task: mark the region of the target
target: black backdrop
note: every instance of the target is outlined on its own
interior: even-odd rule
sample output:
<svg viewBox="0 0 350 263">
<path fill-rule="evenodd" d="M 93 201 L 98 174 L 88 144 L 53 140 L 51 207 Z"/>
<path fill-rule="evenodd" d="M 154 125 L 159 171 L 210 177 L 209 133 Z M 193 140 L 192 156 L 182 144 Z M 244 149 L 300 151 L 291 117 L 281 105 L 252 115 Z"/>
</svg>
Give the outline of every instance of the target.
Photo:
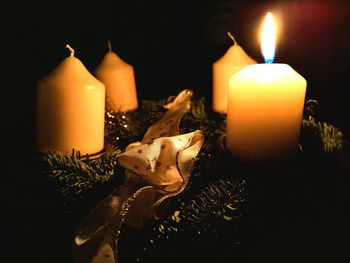
<svg viewBox="0 0 350 263">
<path fill-rule="evenodd" d="M 24 1 L 15 1 L 0 2 L 1 13 L 2 43 L 3 84 L 0 117 L 12 121 L 15 117 L 25 121 L 30 113 L 33 118 L 35 105 L 34 96 L 36 81 L 52 71 L 68 53 L 64 44 L 69 43 L 76 49 L 76 55 L 91 72 L 100 61 L 107 50 L 107 38 L 112 41 L 114 51 L 135 68 L 137 87 L 139 98 L 159 98 L 174 94 L 185 88 L 192 88 L 197 96 L 204 96 L 211 100 L 211 64 L 222 55 L 232 43 L 225 33 L 231 30 L 244 50 L 258 61 L 262 62 L 259 43 L 257 36 L 260 22 L 269 9 L 282 19 L 281 26 L 282 30 L 277 48 L 276 62 L 289 64 L 308 80 L 307 97 L 318 99 L 321 104 L 321 108 L 326 117 L 348 131 L 349 125 L 346 114 L 350 112 L 347 100 L 348 75 L 350 54 L 350 34 L 348 29 L 350 25 L 350 4 L 346 1 L 319 1 L 313 0 L 295 1 L 243 1 L 239 0 L 197 1 L 152 1 L 130 0 L 126 1 L 110 0 L 88 1 Z"/>
<path fill-rule="evenodd" d="M 211 64 L 221 56 L 232 43 L 225 33 L 231 31 L 246 52 L 258 61 L 262 61 L 257 33 L 259 23 L 268 10 L 282 18 L 283 29 L 277 49 L 276 62 L 289 64 L 308 80 L 307 97 L 319 100 L 322 118 L 341 127 L 348 137 L 350 129 L 348 118 L 350 107 L 348 102 L 350 45 L 350 5 L 348 1 L 333 0 L 319 1 L 314 0 L 274 1 L 232 0 L 170 1 L 116 0 L 80 1 L 55 0 L 49 1 L 4 0 L 0 2 L 0 19 L 2 79 L 0 111 L 3 161 L 11 168 L 2 175 L 2 203 L 5 207 L 4 224 L 8 233 L 5 237 L 9 244 L 7 253 L 16 258 L 30 258 L 40 254 L 42 245 L 46 250 L 50 246 L 43 236 L 36 240 L 36 227 L 47 225 L 48 234 L 56 223 L 28 216 L 40 210 L 32 201 L 37 197 L 29 197 L 26 182 L 33 174 L 28 173 L 27 161 L 34 152 L 35 83 L 55 68 L 68 53 L 65 47 L 66 42 L 75 48 L 77 56 L 91 72 L 107 51 L 107 39 L 111 39 L 114 51 L 126 61 L 134 66 L 139 98 L 160 98 L 176 94 L 183 89 L 192 88 L 197 96 L 204 96 L 211 102 Z M 51 220 L 55 216 L 51 214 L 46 216 Z M 15 153 L 18 159 L 13 161 Z"/>
</svg>

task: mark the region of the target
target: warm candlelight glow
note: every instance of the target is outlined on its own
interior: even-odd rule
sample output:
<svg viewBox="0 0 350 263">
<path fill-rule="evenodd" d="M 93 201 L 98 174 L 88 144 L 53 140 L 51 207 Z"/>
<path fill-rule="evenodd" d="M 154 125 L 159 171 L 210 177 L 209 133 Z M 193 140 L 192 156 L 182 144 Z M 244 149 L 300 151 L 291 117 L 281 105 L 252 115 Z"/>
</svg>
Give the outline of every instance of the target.
<svg viewBox="0 0 350 263">
<path fill-rule="evenodd" d="M 101 62 L 95 70 L 95 76 L 102 82 L 103 82 L 106 88 L 106 102 L 108 106 L 112 109 L 117 112 L 126 112 L 132 110 L 138 109 L 138 103 L 136 85 L 133 66 L 123 61 L 117 54 L 112 51 L 112 46 L 110 40 L 108 40 L 108 51 Z"/>
<path fill-rule="evenodd" d="M 275 56 L 276 36 L 277 27 L 274 18 L 270 12 L 268 12 L 263 23 L 261 32 L 260 36 L 261 40 L 261 47 L 262 53 L 264 57 L 265 63 L 273 63 L 274 58 Z"/>
<path fill-rule="evenodd" d="M 212 104 L 214 112 L 227 113 L 228 86 L 230 77 L 239 71 L 244 67 L 252 64 L 256 64 L 256 61 L 249 57 L 245 52 L 241 46 L 239 46 L 236 40 L 230 32 L 228 32 L 228 36 L 233 40 L 233 44 L 226 52 L 221 58 L 214 62 L 213 67 L 213 97 Z"/>
<path fill-rule="evenodd" d="M 287 64 L 273 63 L 275 53 L 276 35 L 276 24 L 272 15 L 268 12 L 261 31 L 261 46 L 266 64 L 259 64 L 247 66 L 232 76 L 229 83 L 226 137 L 226 146 L 229 151 L 243 160 L 272 160 L 281 158 L 295 153 L 298 149 L 300 131 L 306 88 L 306 80 Z"/>
<path fill-rule="evenodd" d="M 81 155 L 97 153 L 104 148 L 104 125 L 105 103 L 105 87 L 103 83 L 99 81 L 88 71 L 80 60 L 75 55 L 75 51 L 68 43 L 65 47 L 70 51 L 70 55 L 64 59 L 53 71 L 39 81 L 37 85 L 37 149 L 41 152 L 51 152 L 58 151 L 64 153 L 71 153 L 73 149 L 80 152 Z"/>
</svg>

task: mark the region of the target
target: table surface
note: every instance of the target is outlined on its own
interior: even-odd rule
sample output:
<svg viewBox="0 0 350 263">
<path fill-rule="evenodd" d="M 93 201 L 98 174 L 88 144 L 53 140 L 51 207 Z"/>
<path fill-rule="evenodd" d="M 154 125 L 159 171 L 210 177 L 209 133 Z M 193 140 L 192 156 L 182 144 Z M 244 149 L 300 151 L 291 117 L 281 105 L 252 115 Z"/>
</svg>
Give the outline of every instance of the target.
<svg viewBox="0 0 350 263">
<path fill-rule="evenodd" d="M 340 259 L 350 258 L 348 252 L 350 241 L 350 143 L 346 143 L 344 149 L 336 157 L 337 169 L 320 169 L 323 164 L 315 165 L 314 172 L 302 178 L 285 178 L 281 174 L 279 178 L 259 174 L 249 194 L 249 201 L 239 224 L 240 231 L 227 236 L 227 246 L 218 247 L 215 240 L 202 240 L 198 243 L 198 237 L 187 241 L 174 247 L 165 247 L 159 255 L 159 262 L 191 262 L 195 261 L 212 262 L 247 262 L 251 259 L 279 259 L 282 263 L 292 258 L 299 260 L 308 258 L 313 260 L 329 258 L 333 262 L 340 262 Z M 71 251 L 72 234 L 77 224 L 71 217 L 63 214 L 61 205 L 51 187 L 40 180 L 36 169 L 32 133 L 24 135 L 17 123 L 3 128 L 5 138 L 12 138 L 3 143 L 4 152 L 1 197 L 2 203 L 5 208 L 2 214 L 4 233 L 3 257 L 11 258 L 11 262 L 63 262 L 67 263 L 72 262 Z M 131 246 L 136 242 L 125 240 Z M 133 251 L 132 246 L 128 251 Z"/>
</svg>

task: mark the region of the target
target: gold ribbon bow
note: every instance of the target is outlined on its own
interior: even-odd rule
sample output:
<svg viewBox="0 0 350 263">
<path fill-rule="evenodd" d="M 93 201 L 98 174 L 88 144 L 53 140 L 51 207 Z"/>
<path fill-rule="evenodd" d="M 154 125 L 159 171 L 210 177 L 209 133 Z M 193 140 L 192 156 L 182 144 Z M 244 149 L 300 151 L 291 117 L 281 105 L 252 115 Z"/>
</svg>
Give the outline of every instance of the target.
<svg viewBox="0 0 350 263">
<path fill-rule="evenodd" d="M 129 144 L 125 152 L 118 156 L 118 163 L 126 169 L 126 178 L 124 184 L 117 189 L 93 209 L 79 227 L 73 242 L 73 255 L 76 263 L 117 263 L 117 251 L 119 235 L 123 222 L 138 228 L 142 228 L 146 220 L 157 217 L 164 200 L 181 193 L 188 183 L 195 159 L 204 141 L 204 136 L 200 130 L 189 133 L 179 135 L 179 123 L 182 117 L 190 109 L 192 90 L 184 90 L 176 97 L 174 101 L 164 106 L 168 110 L 159 121 L 149 127 L 142 141 Z"/>
</svg>

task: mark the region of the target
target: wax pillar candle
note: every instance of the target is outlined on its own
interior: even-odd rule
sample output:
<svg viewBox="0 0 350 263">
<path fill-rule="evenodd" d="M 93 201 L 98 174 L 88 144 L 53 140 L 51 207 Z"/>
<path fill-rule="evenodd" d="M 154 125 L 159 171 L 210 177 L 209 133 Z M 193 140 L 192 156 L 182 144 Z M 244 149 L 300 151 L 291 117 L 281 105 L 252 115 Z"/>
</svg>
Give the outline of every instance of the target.
<svg viewBox="0 0 350 263">
<path fill-rule="evenodd" d="M 227 120 L 226 141 L 226 145 L 229 151 L 243 159 L 261 159 L 265 160 L 281 158 L 283 156 L 289 155 L 298 150 L 299 138 L 306 88 L 306 80 L 287 64 L 258 64 L 247 66 L 232 77 L 229 84 L 229 94 Z M 265 40 L 262 40 L 262 46 L 263 54 L 268 62 L 272 63 L 275 50 L 265 46 Z M 268 21 L 272 21 L 269 13 L 266 21 L 268 27 Z"/>
<path fill-rule="evenodd" d="M 110 42 L 109 45 L 109 50 L 104 57 L 102 61 L 97 67 L 95 71 L 95 76 L 106 85 L 106 100 L 109 106 L 115 111 L 120 112 L 118 111 L 124 112 L 136 109 L 138 106 L 136 87 L 134 75 L 134 71 L 133 67 L 122 60 L 116 53 L 112 52 Z"/>
<path fill-rule="evenodd" d="M 228 35 L 233 39 L 234 43 L 221 58 L 216 61 L 213 65 L 213 96 L 212 107 L 215 112 L 225 113 L 227 112 L 228 86 L 230 77 L 235 73 L 242 69 L 245 65 L 256 64 L 256 61 L 249 57 L 242 48 L 242 47 L 238 45 L 231 34 Z"/>
<path fill-rule="evenodd" d="M 65 153 L 71 153 L 73 148 L 78 151 L 83 155 L 95 153 L 101 151 L 104 147 L 104 122 L 105 100 L 105 86 L 91 74 L 87 70 L 79 59 L 74 56 L 74 50 L 67 45 L 71 52 L 70 56 L 66 58 L 48 75 L 38 82 L 37 93 L 37 147 L 40 152 L 55 151 L 59 151 Z"/>
</svg>

